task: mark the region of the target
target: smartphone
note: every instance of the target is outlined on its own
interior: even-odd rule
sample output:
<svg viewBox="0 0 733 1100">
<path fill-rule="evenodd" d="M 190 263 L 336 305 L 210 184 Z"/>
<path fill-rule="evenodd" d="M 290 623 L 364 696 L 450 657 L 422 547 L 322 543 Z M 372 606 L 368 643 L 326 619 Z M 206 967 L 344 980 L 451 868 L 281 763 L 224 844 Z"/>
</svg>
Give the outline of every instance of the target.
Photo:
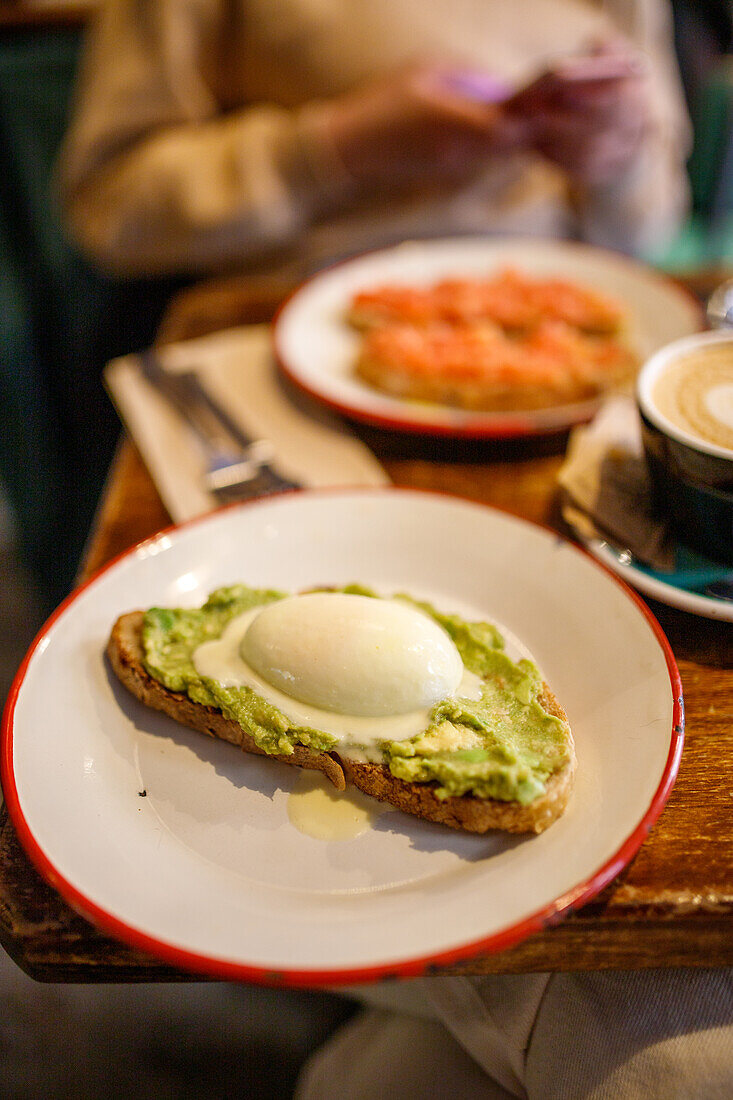
<svg viewBox="0 0 733 1100">
<path fill-rule="evenodd" d="M 570 55 L 551 64 L 548 71 L 564 83 L 573 84 L 584 83 L 589 84 L 620 80 L 637 76 L 645 71 L 645 62 L 639 54 L 600 54 Z"/>
</svg>

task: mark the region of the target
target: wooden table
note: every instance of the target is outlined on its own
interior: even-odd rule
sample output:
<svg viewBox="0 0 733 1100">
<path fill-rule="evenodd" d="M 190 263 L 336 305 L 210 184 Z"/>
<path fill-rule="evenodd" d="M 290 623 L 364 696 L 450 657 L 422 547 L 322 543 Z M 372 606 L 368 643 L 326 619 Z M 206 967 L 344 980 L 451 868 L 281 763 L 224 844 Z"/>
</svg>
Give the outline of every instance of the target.
<svg viewBox="0 0 733 1100">
<path fill-rule="evenodd" d="M 686 711 L 686 742 L 676 786 L 660 819 L 634 859 L 598 897 L 553 927 L 548 927 L 509 950 L 444 969 L 446 973 L 510 973 L 557 970 L 733 965 L 733 626 L 692 616 L 652 602 L 651 607 L 672 645 L 682 677 Z M 29 975 L 44 981 L 96 981 L 181 980 L 190 977 L 107 938 L 74 913 L 30 866 L 6 814 L 0 818 L 0 943 Z M 556 479 L 566 440 L 563 435 L 531 441 L 472 443 L 424 440 L 359 428 L 396 485 L 447 491 L 562 530 L 556 495 Z M 124 437 L 109 476 L 84 563 L 82 580 L 115 555 L 171 522 L 135 447 Z M 174 304 L 162 329 L 166 339 L 195 334 L 214 324 L 261 319 L 277 289 L 242 297 L 235 280 L 187 295 Z"/>
</svg>

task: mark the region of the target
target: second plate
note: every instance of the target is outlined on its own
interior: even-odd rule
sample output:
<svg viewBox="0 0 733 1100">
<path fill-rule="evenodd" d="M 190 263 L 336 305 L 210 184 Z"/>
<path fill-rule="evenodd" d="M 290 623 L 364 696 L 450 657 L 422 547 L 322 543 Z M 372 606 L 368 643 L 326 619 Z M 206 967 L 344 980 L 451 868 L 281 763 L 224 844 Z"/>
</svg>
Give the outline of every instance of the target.
<svg viewBox="0 0 733 1100">
<path fill-rule="evenodd" d="M 394 398 L 369 387 L 356 376 L 354 369 L 360 336 L 344 320 L 353 293 L 384 283 L 423 285 L 448 277 L 479 277 L 509 266 L 533 276 L 560 276 L 612 295 L 627 306 L 629 321 L 628 339 L 640 361 L 664 344 L 702 328 L 702 312 L 696 300 L 670 278 L 619 254 L 577 243 L 523 238 L 459 238 L 408 243 L 363 255 L 323 271 L 304 283 L 283 306 L 273 327 L 276 357 L 287 377 L 304 391 L 345 415 L 383 428 L 464 438 L 494 438 L 540 434 L 561 430 L 589 419 L 599 406 L 596 401 L 520 413 L 467 412 L 443 406 Z"/>
</svg>

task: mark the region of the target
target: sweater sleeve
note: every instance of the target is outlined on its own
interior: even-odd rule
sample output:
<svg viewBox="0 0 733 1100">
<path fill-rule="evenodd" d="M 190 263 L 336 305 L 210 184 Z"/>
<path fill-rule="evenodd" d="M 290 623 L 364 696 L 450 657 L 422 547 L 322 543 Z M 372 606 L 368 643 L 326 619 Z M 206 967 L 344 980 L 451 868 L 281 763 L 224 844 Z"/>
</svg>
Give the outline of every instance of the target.
<svg viewBox="0 0 733 1100">
<path fill-rule="evenodd" d="M 603 7 L 614 24 L 646 57 L 650 90 L 650 118 L 641 149 L 626 171 L 610 185 L 581 188 L 575 197 L 580 236 L 592 243 L 639 255 L 664 245 L 678 230 L 689 210 L 690 192 L 686 164 L 691 148 L 692 134 L 674 50 L 671 10 L 664 0 L 604 0 Z"/>
<path fill-rule="evenodd" d="M 210 272 L 256 260 L 289 246 L 310 222 L 344 202 L 353 184 L 322 136 L 322 108 L 315 102 L 293 112 L 266 102 L 224 112 L 205 76 L 216 62 L 216 43 L 221 32 L 224 0 L 108 0 L 91 27 L 79 80 L 73 118 L 61 152 L 58 177 L 62 207 L 70 233 L 97 264 L 115 273 L 137 275 Z"/>
</svg>

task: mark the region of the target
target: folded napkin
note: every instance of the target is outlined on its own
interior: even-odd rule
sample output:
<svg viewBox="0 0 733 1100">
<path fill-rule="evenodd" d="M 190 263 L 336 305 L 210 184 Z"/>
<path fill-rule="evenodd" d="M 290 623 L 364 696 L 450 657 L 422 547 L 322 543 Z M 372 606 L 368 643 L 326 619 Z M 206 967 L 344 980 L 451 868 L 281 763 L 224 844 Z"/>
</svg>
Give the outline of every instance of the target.
<svg viewBox="0 0 733 1100">
<path fill-rule="evenodd" d="M 172 370 L 196 370 L 209 392 L 251 436 L 267 438 L 274 446 L 274 465 L 283 475 L 307 487 L 378 485 L 388 484 L 388 476 L 371 451 L 346 428 L 340 419 L 313 402 L 290 391 L 279 378 L 272 356 L 269 327 L 262 325 L 225 330 L 205 337 L 160 348 L 163 365 Z M 105 367 L 105 384 L 126 427 L 136 443 L 173 521 L 180 522 L 213 509 L 218 503 L 203 487 L 204 456 L 195 436 L 178 415 L 141 375 L 135 355 L 115 359 Z"/>
<path fill-rule="evenodd" d="M 667 571 L 675 569 L 674 546 L 666 524 L 653 508 L 651 485 L 642 447 L 640 420 L 633 398 L 620 395 L 607 401 L 590 424 L 575 429 L 571 434 L 565 461 L 557 477 L 563 492 L 562 511 L 565 519 L 584 542 L 595 537 L 607 539 L 619 548 L 626 548 L 640 561 L 656 570 Z"/>
</svg>

